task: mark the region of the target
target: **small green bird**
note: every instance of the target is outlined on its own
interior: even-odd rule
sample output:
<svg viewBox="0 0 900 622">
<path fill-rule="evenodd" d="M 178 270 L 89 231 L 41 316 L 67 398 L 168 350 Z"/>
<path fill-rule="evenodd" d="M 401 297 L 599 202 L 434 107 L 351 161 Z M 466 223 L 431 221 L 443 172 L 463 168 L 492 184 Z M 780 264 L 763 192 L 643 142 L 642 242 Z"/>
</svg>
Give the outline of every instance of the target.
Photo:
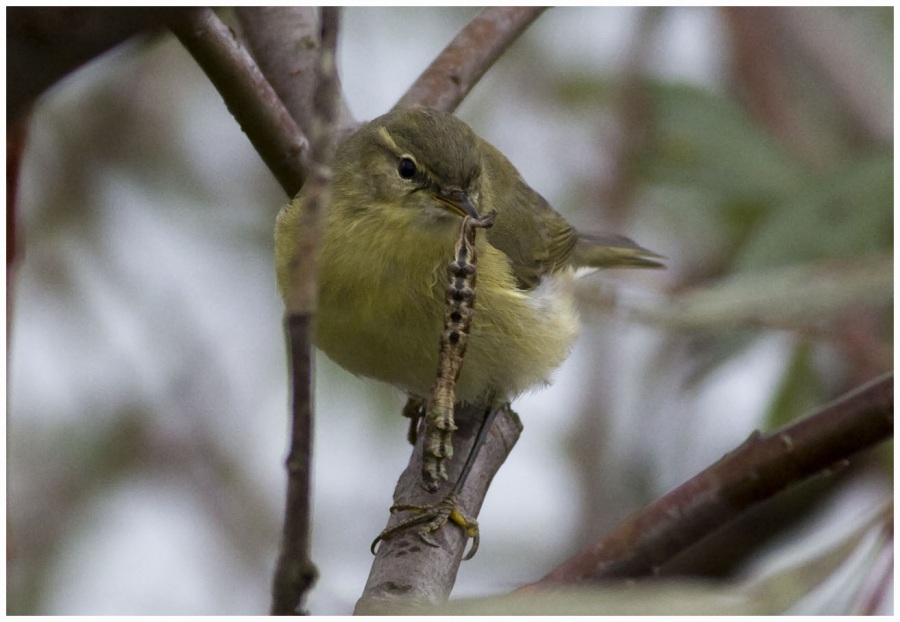
<svg viewBox="0 0 900 622">
<path fill-rule="evenodd" d="M 580 234 L 523 180 L 509 160 L 452 114 L 426 109 L 394 111 L 365 124 L 340 144 L 334 158 L 331 197 L 321 243 L 319 307 L 315 327 L 315 344 L 349 372 L 396 385 L 413 397 L 425 398 L 434 382 L 444 311 L 447 263 L 451 260 L 462 217 L 497 211 L 495 225 L 477 239 L 478 265 L 477 303 L 468 347 L 456 389 L 458 401 L 488 406 L 509 401 L 527 389 L 549 382 L 550 374 L 566 359 L 579 330 L 572 285 L 575 268 L 659 267 L 654 254 L 622 236 Z M 279 213 L 275 233 L 278 286 L 284 297 L 296 267 L 296 239 L 303 191 Z"/>
<path fill-rule="evenodd" d="M 456 400 L 492 411 L 533 387 L 548 383 L 552 372 L 566 359 L 578 334 L 573 284 L 576 268 L 660 267 L 656 255 L 622 236 L 579 233 L 530 187 L 502 153 L 476 135 L 468 125 L 448 113 L 427 109 L 396 110 L 366 123 L 338 145 L 333 164 L 333 180 L 320 251 L 318 310 L 314 327 L 314 343 L 333 360 L 352 373 L 390 383 L 404 390 L 410 397 L 425 400 L 435 382 L 440 338 L 444 320 L 447 273 L 464 216 L 477 218 L 496 211 L 494 225 L 476 237 L 477 294 L 466 352 L 456 385 Z M 279 213 L 275 230 L 277 283 L 285 299 L 297 265 L 297 236 L 304 198 L 303 191 Z"/>
</svg>

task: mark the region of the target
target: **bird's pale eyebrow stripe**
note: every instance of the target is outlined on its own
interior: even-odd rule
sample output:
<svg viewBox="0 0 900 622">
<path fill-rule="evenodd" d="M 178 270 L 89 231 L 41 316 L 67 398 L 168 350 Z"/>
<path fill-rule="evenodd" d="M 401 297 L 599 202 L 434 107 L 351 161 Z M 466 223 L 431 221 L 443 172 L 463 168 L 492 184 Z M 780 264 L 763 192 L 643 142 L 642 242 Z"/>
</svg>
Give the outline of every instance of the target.
<svg viewBox="0 0 900 622">
<path fill-rule="evenodd" d="M 383 125 L 378 128 L 378 134 L 384 141 L 389 148 L 395 153 L 400 153 L 401 150 L 393 139 L 388 131 Z"/>
</svg>

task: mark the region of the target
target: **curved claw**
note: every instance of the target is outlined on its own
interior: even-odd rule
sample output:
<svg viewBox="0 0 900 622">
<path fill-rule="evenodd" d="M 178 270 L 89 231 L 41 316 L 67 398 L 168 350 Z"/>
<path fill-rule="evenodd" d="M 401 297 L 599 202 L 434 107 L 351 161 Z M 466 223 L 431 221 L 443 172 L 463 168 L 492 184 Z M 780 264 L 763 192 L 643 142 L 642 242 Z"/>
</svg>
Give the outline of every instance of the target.
<svg viewBox="0 0 900 622">
<path fill-rule="evenodd" d="M 477 551 L 480 543 L 480 532 L 478 524 L 476 520 L 465 517 L 455 506 L 450 512 L 448 519 L 462 528 L 468 538 L 472 538 L 472 545 L 469 551 L 463 558 L 464 561 L 471 559 Z"/>
<path fill-rule="evenodd" d="M 472 544 L 467 554 L 463 557 L 463 561 L 467 561 L 474 557 L 479 547 L 480 541 L 480 534 L 476 528 L 474 535 L 470 534 L 467 530 L 467 535 L 471 535 L 469 536 L 472 537 Z"/>
<path fill-rule="evenodd" d="M 381 541 L 393 538 L 398 533 L 412 527 L 417 527 L 416 532 L 421 540 L 426 544 L 433 547 L 441 546 L 430 536 L 448 522 L 454 523 L 463 530 L 467 538 L 473 538 L 472 546 L 463 559 L 468 560 L 474 556 L 478 549 L 480 542 L 480 534 L 477 521 L 467 518 L 457 507 L 457 497 L 452 494 L 433 506 L 421 506 L 398 504 L 390 508 L 391 515 L 403 511 L 412 511 L 414 515 L 403 520 L 395 526 L 384 529 L 375 539 L 370 547 L 371 554 L 376 554 L 376 547 Z"/>
</svg>

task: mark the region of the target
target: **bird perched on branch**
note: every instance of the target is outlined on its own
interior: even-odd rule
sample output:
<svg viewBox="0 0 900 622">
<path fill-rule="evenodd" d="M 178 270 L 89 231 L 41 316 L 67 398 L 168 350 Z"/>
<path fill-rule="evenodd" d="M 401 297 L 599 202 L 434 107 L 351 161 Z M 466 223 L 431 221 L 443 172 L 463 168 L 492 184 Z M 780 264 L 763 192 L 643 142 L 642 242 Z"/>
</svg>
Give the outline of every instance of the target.
<svg viewBox="0 0 900 622">
<path fill-rule="evenodd" d="M 578 268 L 659 267 L 658 256 L 622 236 L 579 233 L 525 182 L 506 157 L 453 115 L 430 109 L 396 110 L 364 124 L 338 146 L 333 163 L 331 194 L 321 240 L 318 311 L 314 323 L 314 343 L 347 371 L 396 385 L 411 397 L 426 402 L 438 368 L 438 346 L 445 318 L 448 263 L 453 259 L 462 220 L 496 212 L 492 225 L 474 238 L 477 267 L 476 299 L 463 361 L 455 386 L 455 399 L 492 411 L 532 387 L 547 383 L 551 374 L 566 358 L 579 332 L 572 284 Z M 275 232 L 277 281 L 285 298 L 298 266 L 296 241 L 305 199 L 303 191 L 279 213 Z"/>
</svg>

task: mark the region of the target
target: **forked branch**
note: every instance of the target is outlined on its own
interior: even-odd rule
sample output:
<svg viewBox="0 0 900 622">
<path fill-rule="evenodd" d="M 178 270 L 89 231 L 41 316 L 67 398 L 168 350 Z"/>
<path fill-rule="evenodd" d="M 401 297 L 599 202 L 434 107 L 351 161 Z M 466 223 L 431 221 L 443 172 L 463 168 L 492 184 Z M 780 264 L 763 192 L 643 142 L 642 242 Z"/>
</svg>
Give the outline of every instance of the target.
<svg viewBox="0 0 900 622">
<path fill-rule="evenodd" d="M 293 197 L 305 181 L 304 157 L 308 144 L 306 138 L 248 52 L 236 39 L 230 30 L 210 8 L 195 8 L 178 13 L 169 20 L 169 27 L 194 58 L 220 93 L 237 121 L 289 197 Z"/>
</svg>

